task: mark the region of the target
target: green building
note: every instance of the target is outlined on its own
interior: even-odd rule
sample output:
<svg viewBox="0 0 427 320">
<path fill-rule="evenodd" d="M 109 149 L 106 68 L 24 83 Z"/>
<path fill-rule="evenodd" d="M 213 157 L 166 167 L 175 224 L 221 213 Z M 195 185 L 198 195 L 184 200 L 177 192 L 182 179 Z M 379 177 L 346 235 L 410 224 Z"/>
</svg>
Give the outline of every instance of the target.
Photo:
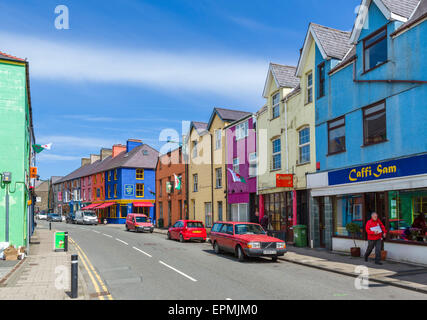
<svg viewBox="0 0 427 320">
<path fill-rule="evenodd" d="M 35 155 L 32 147 L 35 141 L 34 134 L 29 85 L 29 73 L 27 61 L 0 52 L 0 178 L 0 242 L 7 241 L 16 246 L 28 246 L 29 238 L 33 230 L 33 210 L 34 198 L 32 186 L 34 182 L 30 177 L 30 167 L 35 166 Z"/>
</svg>

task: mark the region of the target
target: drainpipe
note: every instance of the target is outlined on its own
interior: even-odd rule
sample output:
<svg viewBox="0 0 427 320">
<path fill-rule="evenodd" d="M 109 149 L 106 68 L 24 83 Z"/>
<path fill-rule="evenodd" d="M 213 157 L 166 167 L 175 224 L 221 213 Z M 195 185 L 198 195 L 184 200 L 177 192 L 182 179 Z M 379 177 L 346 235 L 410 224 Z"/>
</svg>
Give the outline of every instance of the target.
<svg viewBox="0 0 427 320">
<path fill-rule="evenodd" d="M 288 142 L 288 124 L 287 117 L 288 119 L 287 112 L 287 106 L 288 98 L 286 97 L 284 101 L 285 109 L 285 140 L 286 158 L 286 171 L 289 175 L 289 159 Z"/>
<path fill-rule="evenodd" d="M 213 164 L 213 136 L 209 131 L 210 139 L 210 144 L 211 162 L 211 211 L 212 217 L 211 215 L 212 220 L 212 224 L 214 220 L 214 183 Z"/>
</svg>

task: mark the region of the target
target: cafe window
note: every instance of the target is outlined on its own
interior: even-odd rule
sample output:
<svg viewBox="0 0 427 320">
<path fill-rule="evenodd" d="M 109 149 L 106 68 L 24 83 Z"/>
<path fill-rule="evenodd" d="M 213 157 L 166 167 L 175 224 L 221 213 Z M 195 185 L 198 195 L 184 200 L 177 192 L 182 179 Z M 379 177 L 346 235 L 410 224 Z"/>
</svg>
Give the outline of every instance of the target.
<svg viewBox="0 0 427 320">
<path fill-rule="evenodd" d="M 363 109 L 363 113 L 364 145 L 370 145 L 380 143 L 386 141 L 386 105 L 385 101 L 381 102 Z"/>
<path fill-rule="evenodd" d="M 272 170 L 277 170 L 281 169 L 281 139 L 279 138 L 272 141 Z"/>
<path fill-rule="evenodd" d="M 318 67 L 319 86 L 318 93 L 318 98 L 325 96 L 325 64 L 323 61 Z"/>
<path fill-rule="evenodd" d="M 341 118 L 328 122 L 328 154 L 334 154 L 346 151 L 345 128 L 345 117 L 341 117 Z"/>
<path fill-rule="evenodd" d="M 310 161 L 310 129 L 311 128 L 307 127 L 299 131 L 299 164 L 303 164 L 311 162 Z"/>
<path fill-rule="evenodd" d="M 366 72 L 383 64 L 387 61 L 387 27 L 384 27 L 365 39 L 363 42 L 364 54 L 364 71 Z"/>
<path fill-rule="evenodd" d="M 144 180 L 144 169 L 136 169 L 136 179 L 139 180 Z"/>
<path fill-rule="evenodd" d="M 272 118 L 275 119 L 279 117 L 280 115 L 280 93 L 276 93 L 272 98 Z"/>
<path fill-rule="evenodd" d="M 334 232 L 335 236 L 343 236 L 347 237 L 352 236 L 346 231 L 346 226 L 350 223 L 354 223 L 360 226 L 360 233 L 356 234 L 356 239 L 362 239 L 364 232 L 363 233 L 364 224 L 363 211 L 364 213 L 363 204 L 363 195 L 350 195 L 348 196 L 336 197 L 334 207 L 335 228 Z"/>
<path fill-rule="evenodd" d="M 145 184 L 140 183 L 136 184 L 136 197 L 144 197 L 144 185 Z"/>
<path fill-rule="evenodd" d="M 410 243 L 427 244 L 427 228 L 426 224 L 427 216 L 427 189 L 411 191 L 391 191 L 388 193 L 389 209 L 389 232 L 388 234 L 389 240 L 405 241 Z"/>
</svg>

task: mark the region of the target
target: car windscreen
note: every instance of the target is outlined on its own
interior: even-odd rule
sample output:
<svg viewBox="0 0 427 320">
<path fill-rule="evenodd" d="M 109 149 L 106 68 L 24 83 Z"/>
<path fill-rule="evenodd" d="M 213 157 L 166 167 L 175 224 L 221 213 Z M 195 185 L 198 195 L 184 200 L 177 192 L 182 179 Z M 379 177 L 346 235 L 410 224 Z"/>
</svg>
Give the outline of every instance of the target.
<svg viewBox="0 0 427 320">
<path fill-rule="evenodd" d="M 85 212 L 82 214 L 86 217 L 96 217 L 95 213 L 91 212 Z"/>
<path fill-rule="evenodd" d="M 239 224 L 235 225 L 235 234 L 238 235 L 244 235 L 249 234 L 258 235 L 262 235 L 266 234 L 262 227 L 260 225 L 252 224 Z"/>
<path fill-rule="evenodd" d="M 136 218 L 135 216 L 135 221 L 138 223 L 143 223 L 148 222 L 147 219 L 148 221 L 147 217 L 145 217 L 137 216 Z"/>
<path fill-rule="evenodd" d="M 204 228 L 203 224 L 200 222 L 187 222 L 187 228 Z"/>
</svg>

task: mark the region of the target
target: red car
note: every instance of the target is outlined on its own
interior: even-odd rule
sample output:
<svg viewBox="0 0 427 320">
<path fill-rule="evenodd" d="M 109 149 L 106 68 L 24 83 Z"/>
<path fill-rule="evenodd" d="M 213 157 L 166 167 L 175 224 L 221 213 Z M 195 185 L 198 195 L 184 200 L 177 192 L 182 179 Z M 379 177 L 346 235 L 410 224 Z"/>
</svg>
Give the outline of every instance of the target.
<svg viewBox="0 0 427 320">
<path fill-rule="evenodd" d="M 271 257 L 273 261 L 277 261 L 278 257 L 284 255 L 287 251 L 285 242 L 279 239 L 267 235 L 263 228 L 259 224 L 242 222 L 218 222 L 213 225 L 210 236 L 210 239 L 214 249 L 217 254 L 224 250 L 235 254 L 239 261 L 244 261 L 246 257 Z"/>
<path fill-rule="evenodd" d="M 198 240 L 205 243 L 207 237 L 207 233 L 205 228 L 202 222 L 198 221 L 190 220 L 178 220 L 173 226 L 169 228 L 167 235 L 168 239 L 170 240 L 174 239 L 183 242 L 191 240 Z"/>
<path fill-rule="evenodd" d="M 127 231 L 133 230 L 138 233 L 138 232 L 142 232 L 146 231 L 152 233 L 153 233 L 154 229 L 154 225 L 150 222 L 150 220 L 146 215 L 142 214 L 137 214 L 131 213 L 133 214 L 128 214 L 125 227 Z"/>
</svg>

